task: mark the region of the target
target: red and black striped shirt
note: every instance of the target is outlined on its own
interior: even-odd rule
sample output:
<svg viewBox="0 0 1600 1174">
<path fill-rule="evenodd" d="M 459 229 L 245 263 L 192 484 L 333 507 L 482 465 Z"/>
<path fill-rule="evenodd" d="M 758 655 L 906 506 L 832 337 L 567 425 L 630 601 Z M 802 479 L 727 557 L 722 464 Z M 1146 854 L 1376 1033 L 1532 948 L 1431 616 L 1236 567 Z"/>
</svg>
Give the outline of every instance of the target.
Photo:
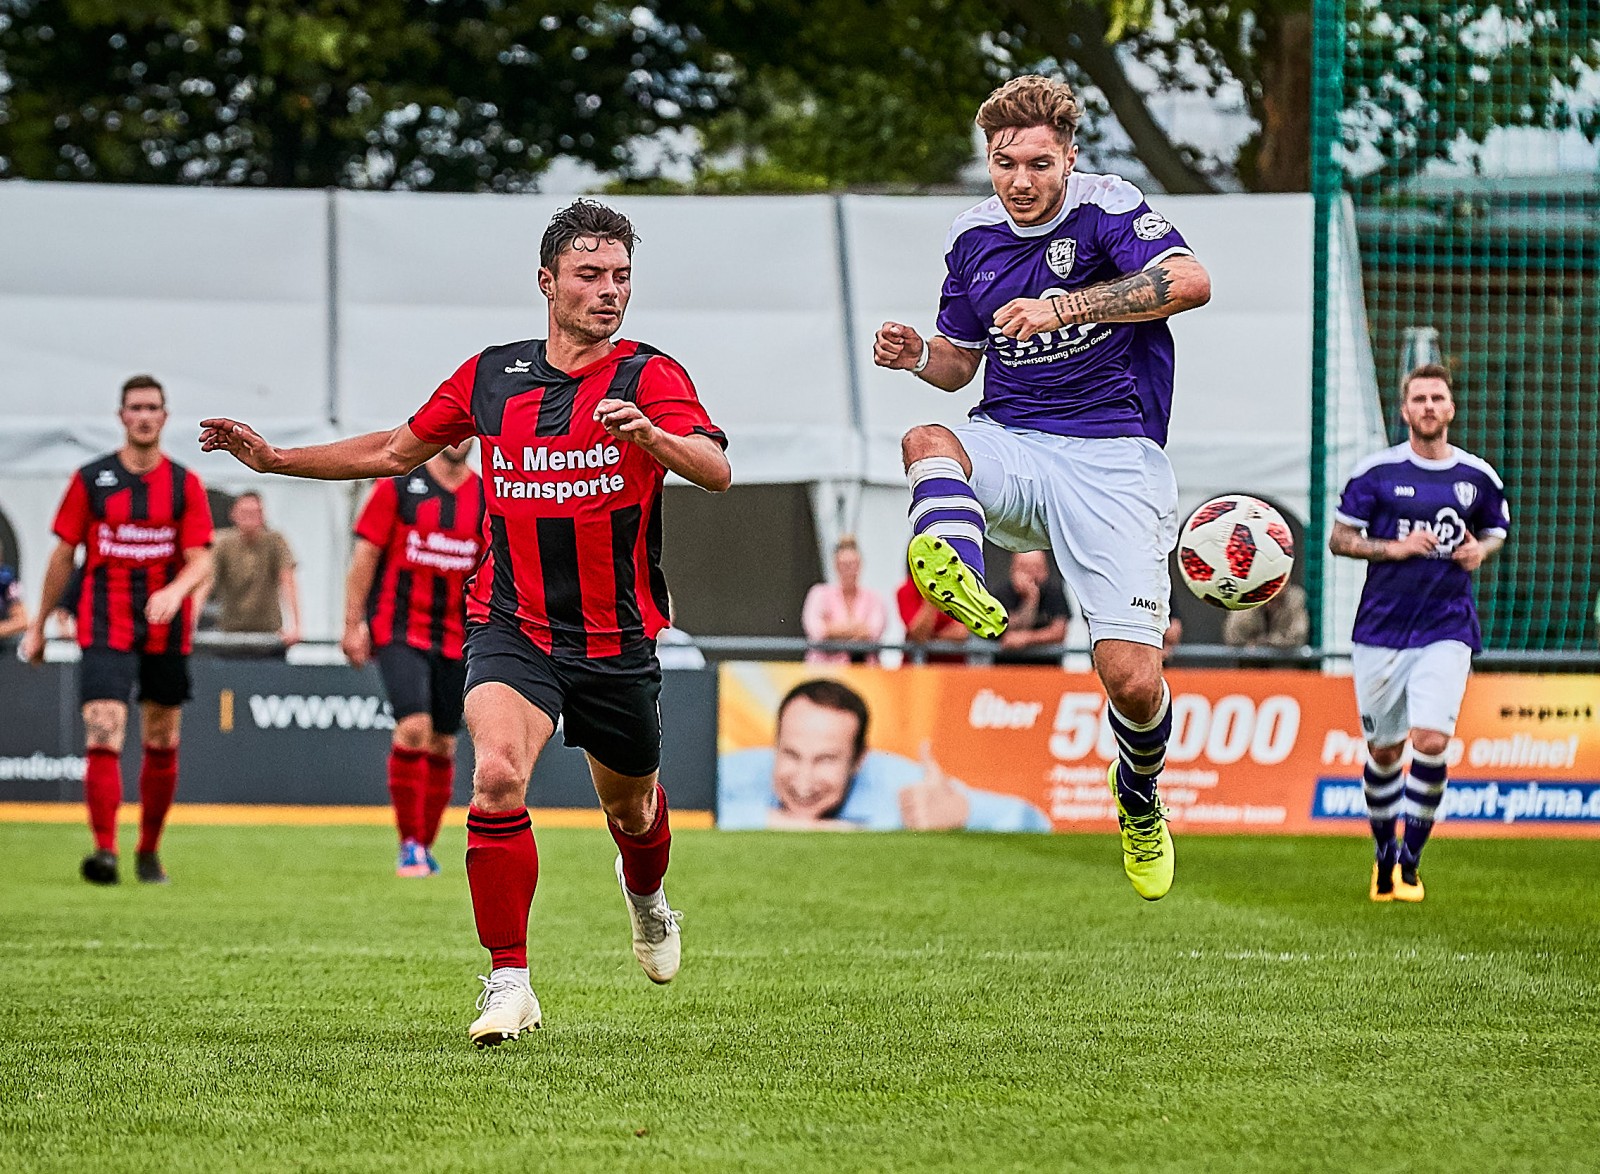
<svg viewBox="0 0 1600 1174">
<path fill-rule="evenodd" d="M 82 467 L 74 476 L 55 517 L 53 533 L 65 543 L 85 546 L 84 577 L 76 611 L 80 646 L 155 653 L 190 652 L 192 635 L 192 599 L 186 599 L 172 624 L 149 624 L 145 612 L 150 595 L 173 581 L 183 569 L 186 551 L 211 545 L 212 521 L 204 487 L 197 474 L 165 457 L 145 475 L 132 473 L 114 452 Z"/>
<path fill-rule="evenodd" d="M 399 643 L 454 659 L 463 657 L 465 588 L 483 553 L 483 508 L 482 480 L 474 473 L 453 491 L 443 487 L 423 465 L 410 474 L 379 481 L 353 527 L 355 535 L 381 549 L 380 561 L 366 605 L 371 641 L 376 647 Z"/>
<path fill-rule="evenodd" d="M 606 358 L 570 373 L 549 364 L 543 339 L 491 347 L 461 366 L 410 421 L 413 432 L 428 443 L 456 444 L 475 434 L 481 439 L 488 551 L 467 592 L 468 624 L 497 620 L 515 623 L 534 644 L 558 659 L 610 658 L 646 645 L 667 624 L 667 589 L 661 566 L 663 466 L 639 446 L 613 438 L 592 416 L 597 402 L 608 397 L 634 402 L 658 428 L 675 435 L 703 434 L 726 446 L 726 436 L 711 423 L 685 370 L 674 360 L 646 345 L 621 340 Z"/>
</svg>

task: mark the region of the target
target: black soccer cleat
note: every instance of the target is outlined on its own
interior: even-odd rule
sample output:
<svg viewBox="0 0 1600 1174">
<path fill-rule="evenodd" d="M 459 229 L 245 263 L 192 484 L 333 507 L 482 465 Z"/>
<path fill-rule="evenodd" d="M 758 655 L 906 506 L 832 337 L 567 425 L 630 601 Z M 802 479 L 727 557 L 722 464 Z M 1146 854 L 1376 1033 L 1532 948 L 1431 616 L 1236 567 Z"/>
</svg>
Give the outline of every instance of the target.
<svg viewBox="0 0 1600 1174">
<path fill-rule="evenodd" d="M 81 866 L 81 873 L 84 879 L 92 884 L 111 885 L 119 883 L 118 858 L 114 853 L 104 850 L 98 850 L 83 859 Z"/>
<path fill-rule="evenodd" d="M 169 884 L 169 878 L 162 866 L 157 853 L 153 852 L 139 852 L 136 857 L 136 874 L 139 882 L 149 884 Z"/>
</svg>

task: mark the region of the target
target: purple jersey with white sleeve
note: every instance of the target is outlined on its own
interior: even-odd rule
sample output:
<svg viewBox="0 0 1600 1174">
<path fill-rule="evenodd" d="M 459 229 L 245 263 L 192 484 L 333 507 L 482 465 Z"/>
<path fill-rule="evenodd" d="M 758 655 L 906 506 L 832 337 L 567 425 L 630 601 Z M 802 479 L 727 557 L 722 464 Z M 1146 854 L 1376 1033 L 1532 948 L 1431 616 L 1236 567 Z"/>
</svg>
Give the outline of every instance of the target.
<svg viewBox="0 0 1600 1174">
<path fill-rule="evenodd" d="M 1489 463 L 1457 447 L 1443 460 L 1422 459 L 1406 442 L 1361 461 L 1346 484 L 1335 516 L 1340 522 L 1362 529 L 1373 539 L 1400 540 L 1416 529 L 1428 529 L 1439 542 L 1432 556 L 1369 563 L 1352 636 L 1353 643 L 1399 649 L 1414 648 L 1441 641 L 1459 641 L 1481 651 L 1481 632 L 1474 603 L 1471 574 L 1451 558 L 1469 531 L 1478 538 L 1507 535 L 1510 517 L 1502 481 Z"/>
<path fill-rule="evenodd" d="M 1191 254 L 1185 240 L 1167 220 L 1149 208 L 1138 188 L 1114 175 L 1074 173 L 1068 177 L 1062 209 L 1048 222 L 1034 226 L 1017 226 L 996 196 L 963 213 L 953 223 L 946 251 L 946 274 L 936 329 L 954 345 L 987 351 L 982 398 L 972 413 L 1008 426 L 1076 437 L 1145 436 L 1165 445 L 1172 397 L 1173 345 L 1166 321 L 1116 324 L 1079 323 L 1022 341 L 1008 338 L 994 325 L 994 314 L 1014 298 L 1046 298 L 1143 270 L 1174 254 Z"/>
</svg>

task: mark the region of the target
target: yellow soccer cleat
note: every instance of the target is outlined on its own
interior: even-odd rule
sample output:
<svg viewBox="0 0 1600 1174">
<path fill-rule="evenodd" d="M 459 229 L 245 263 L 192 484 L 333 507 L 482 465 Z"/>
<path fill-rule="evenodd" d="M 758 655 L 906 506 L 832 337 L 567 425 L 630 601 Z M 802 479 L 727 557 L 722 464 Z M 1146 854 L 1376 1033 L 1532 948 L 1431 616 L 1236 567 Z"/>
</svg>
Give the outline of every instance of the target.
<svg viewBox="0 0 1600 1174">
<path fill-rule="evenodd" d="M 942 612 L 960 622 L 979 638 L 996 639 L 1006 630 L 1008 619 L 1004 606 L 988 592 L 979 576 L 959 558 L 949 542 L 930 534 L 919 534 L 910 541 L 907 554 L 908 567 L 919 594 Z"/>
<path fill-rule="evenodd" d="M 1370 900 L 1379 903 L 1392 902 L 1396 897 L 1395 874 L 1397 866 L 1392 864 L 1382 865 L 1374 861 L 1369 893 Z"/>
<path fill-rule="evenodd" d="M 1422 903 L 1426 894 L 1415 863 L 1409 865 L 1402 861 L 1396 868 L 1394 876 L 1394 899 L 1405 903 Z"/>
<path fill-rule="evenodd" d="M 1116 780 L 1117 762 L 1108 769 L 1107 779 L 1117 807 L 1125 871 L 1136 892 L 1147 901 L 1155 901 L 1165 896 L 1172 886 L 1175 870 L 1175 849 L 1166 821 L 1166 812 L 1157 799 L 1156 808 L 1147 815 L 1130 815 L 1126 813 L 1117 794 Z"/>
</svg>

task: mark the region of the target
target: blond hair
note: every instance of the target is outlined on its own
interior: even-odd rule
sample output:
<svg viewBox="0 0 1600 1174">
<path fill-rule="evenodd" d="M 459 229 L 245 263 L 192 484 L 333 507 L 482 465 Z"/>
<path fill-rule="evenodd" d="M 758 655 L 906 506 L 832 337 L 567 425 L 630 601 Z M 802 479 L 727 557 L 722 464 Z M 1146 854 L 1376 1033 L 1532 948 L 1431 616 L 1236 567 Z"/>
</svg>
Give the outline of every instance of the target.
<svg viewBox="0 0 1600 1174">
<path fill-rule="evenodd" d="M 1003 129 L 1024 129 L 1041 126 L 1051 128 L 1063 146 L 1070 145 L 1074 137 L 1080 114 L 1077 100 L 1069 84 L 1039 75 L 1023 75 L 1009 80 L 993 91 L 980 107 L 975 121 L 988 140 Z"/>
</svg>

